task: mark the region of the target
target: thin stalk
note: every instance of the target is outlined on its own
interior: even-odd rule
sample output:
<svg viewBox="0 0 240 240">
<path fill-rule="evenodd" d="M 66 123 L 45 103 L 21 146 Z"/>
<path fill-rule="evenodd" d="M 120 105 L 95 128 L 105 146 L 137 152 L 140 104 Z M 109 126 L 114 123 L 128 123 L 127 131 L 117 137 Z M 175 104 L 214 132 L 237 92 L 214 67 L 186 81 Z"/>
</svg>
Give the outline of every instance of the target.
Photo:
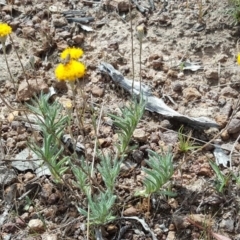
<svg viewBox="0 0 240 240">
<path fill-rule="evenodd" d="M 70 85 L 73 93 L 73 107 L 75 108 L 76 112 L 78 125 L 80 126 L 83 137 L 84 136 L 83 131 L 84 133 L 84 126 L 83 121 L 79 114 L 77 107 L 76 98 L 76 90 L 74 86 L 74 82 L 69 82 Z M 82 92 L 81 93 L 82 95 Z"/>
<path fill-rule="evenodd" d="M 6 55 L 6 48 L 5 41 L 2 41 L 2 46 L 5 60 L 7 67 L 8 72 L 10 76 L 11 82 L 12 82 L 15 89 L 17 92 L 17 89 L 12 75 L 9 67 L 8 61 Z"/>
<path fill-rule="evenodd" d="M 96 135 L 94 146 L 94 150 L 92 163 L 91 170 L 91 178 L 95 177 L 93 175 L 94 172 L 92 171 L 94 170 L 95 158 L 97 152 L 98 140 L 98 135 L 100 127 L 101 119 L 103 111 L 103 105 L 102 105 L 99 118 L 98 123 L 96 130 Z M 88 210 L 87 227 L 87 240 L 89 240 L 90 228 L 90 207 L 88 202 Z M 90 196 L 91 194 L 91 187 L 90 189 Z"/>
<path fill-rule="evenodd" d="M 141 61 L 142 55 L 142 39 L 140 39 L 140 53 L 139 58 L 140 64 L 139 62 L 140 68 L 140 73 L 139 71 L 140 79 L 140 95 L 141 93 L 142 79 L 142 73 L 141 75 L 142 71 L 142 65 Z"/>
<path fill-rule="evenodd" d="M 72 113 L 73 108 L 71 107 L 72 108 L 67 108 L 67 113 L 69 117 L 68 126 L 67 125 L 68 131 L 69 133 L 73 142 L 75 143 L 74 140 L 73 133 L 71 127 Z M 75 154 L 76 147 L 75 147 L 73 143 L 73 147 L 74 149 L 73 150 Z"/>
<path fill-rule="evenodd" d="M 81 119 L 80 120 L 83 125 L 83 123 L 84 121 L 83 120 L 84 114 L 85 116 L 86 107 L 86 103 L 87 101 L 85 93 L 81 87 L 79 88 L 80 90 L 81 96 L 83 100 L 83 105 L 81 111 L 80 117 Z M 81 126 L 83 127 L 85 126 Z"/>
<path fill-rule="evenodd" d="M 11 41 L 13 47 L 18 59 L 24 74 L 25 75 L 28 86 L 30 86 L 29 82 L 28 81 L 28 76 L 23 65 L 18 53 L 18 52 L 15 46 L 12 38 L 10 34 L 9 37 Z"/>
<path fill-rule="evenodd" d="M 199 23 L 203 22 L 202 21 L 202 14 L 203 16 L 202 7 L 202 0 L 198 0 L 199 10 Z"/>
<path fill-rule="evenodd" d="M 80 112 L 80 109 L 77 109 L 76 100 L 76 88 L 75 90 L 74 85 L 72 85 L 72 89 L 73 93 L 74 103 L 77 116 L 78 122 L 79 125 L 81 129 L 80 130 L 83 137 L 85 137 L 84 128 L 84 120 L 86 105 L 86 96 L 83 90 L 84 89 L 80 87 L 79 90 L 80 88 L 80 93 L 83 101 L 83 105 Z M 89 170 L 87 175 L 88 175 L 90 179 L 92 179 L 91 176 L 90 171 L 89 173 Z M 88 158 L 86 158 L 86 161 L 88 165 L 89 163 Z"/>
<path fill-rule="evenodd" d="M 142 78 L 141 71 L 142 73 L 142 65 L 141 61 L 142 57 L 142 44 L 144 36 L 144 27 L 145 26 L 141 25 L 137 27 L 137 30 L 139 42 L 140 47 L 139 60 L 140 69 L 139 73 L 140 79 L 140 94 L 141 94 Z"/>
<path fill-rule="evenodd" d="M 131 40 L 131 52 L 132 68 L 132 96 L 133 94 L 134 84 L 135 76 L 134 61 L 133 45 L 133 29 L 132 16 L 131 1 L 132 0 L 129 0 L 129 8 L 130 20 L 130 24 Z"/>
<path fill-rule="evenodd" d="M 150 202 L 151 198 L 151 194 L 149 194 L 148 199 L 148 211 L 150 214 L 150 208 L 151 200 Z"/>
</svg>

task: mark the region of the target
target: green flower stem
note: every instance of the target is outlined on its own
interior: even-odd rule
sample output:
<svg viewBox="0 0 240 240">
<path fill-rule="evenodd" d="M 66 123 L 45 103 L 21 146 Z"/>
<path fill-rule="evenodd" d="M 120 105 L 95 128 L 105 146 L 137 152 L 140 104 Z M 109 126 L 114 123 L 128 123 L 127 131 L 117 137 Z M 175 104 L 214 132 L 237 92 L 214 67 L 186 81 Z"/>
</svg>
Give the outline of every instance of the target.
<svg viewBox="0 0 240 240">
<path fill-rule="evenodd" d="M 6 55 L 6 47 L 5 42 L 2 38 L 1 41 L 3 49 L 4 56 L 6 63 L 8 72 L 10 76 L 11 82 L 12 82 L 15 89 L 17 92 L 17 89 L 12 75 L 9 67 L 8 61 Z"/>
<path fill-rule="evenodd" d="M 28 75 L 27 75 L 24 67 L 20 58 L 17 50 L 15 46 L 12 38 L 10 34 L 9 37 L 11 41 L 13 47 L 18 59 L 24 74 L 25 75 L 28 86 L 30 86 L 28 79 Z"/>
<path fill-rule="evenodd" d="M 142 66 L 141 62 L 142 54 L 142 39 L 140 39 L 140 53 L 139 58 L 140 64 L 139 62 L 140 66 L 140 70 L 139 72 L 140 78 L 140 95 L 141 93 L 142 79 Z"/>
<path fill-rule="evenodd" d="M 82 88 L 80 86 L 79 90 L 80 89 L 81 96 L 83 100 L 83 105 L 80 116 L 80 120 L 83 124 L 83 119 L 85 114 L 86 106 L 86 96 Z"/>
<path fill-rule="evenodd" d="M 80 130 L 82 135 L 84 136 L 84 125 L 82 117 L 79 114 L 79 112 L 77 108 L 76 97 L 76 91 L 74 83 L 76 82 L 72 81 L 69 81 L 69 83 L 71 87 L 73 95 L 73 107 L 75 108 L 77 117 L 77 122 L 81 129 Z M 75 147 L 74 150 L 75 152 Z"/>
<path fill-rule="evenodd" d="M 139 73 L 140 79 L 140 94 L 141 94 L 142 78 L 142 62 L 141 64 L 142 56 L 142 44 L 144 36 L 144 27 L 145 26 L 141 25 L 137 27 L 138 37 L 140 45 L 139 61 L 140 69 Z"/>
<path fill-rule="evenodd" d="M 70 111 L 74 108 L 71 107 L 71 109 L 67 108 L 67 113 L 69 117 L 69 120 L 67 124 L 68 124 L 67 129 L 68 127 L 68 131 L 71 137 L 71 139 L 74 139 L 73 134 L 71 127 L 72 113 L 72 111 Z"/>
<path fill-rule="evenodd" d="M 135 77 L 134 61 L 133 41 L 133 29 L 132 14 L 132 5 L 131 0 L 129 0 L 129 7 L 130 23 L 131 39 L 131 52 L 132 68 L 132 96 L 133 94 L 134 85 Z"/>
</svg>

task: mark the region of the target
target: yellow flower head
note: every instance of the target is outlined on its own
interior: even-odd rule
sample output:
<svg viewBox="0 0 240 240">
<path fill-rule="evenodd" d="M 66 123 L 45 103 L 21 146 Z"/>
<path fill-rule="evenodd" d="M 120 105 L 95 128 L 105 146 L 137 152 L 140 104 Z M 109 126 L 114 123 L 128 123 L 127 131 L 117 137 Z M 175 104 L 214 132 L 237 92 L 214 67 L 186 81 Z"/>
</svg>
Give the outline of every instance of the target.
<svg viewBox="0 0 240 240">
<path fill-rule="evenodd" d="M 6 38 L 10 33 L 11 35 L 12 29 L 8 24 L 4 23 L 0 23 L 0 40 L 3 42 L 5 42 Z"/>
<path fill-rule="evenodd" d="M 56 78 L 60 81 L 74 81 L 84 76 L 86 69 L 85 65 L 82 63 L 75 60 L 70 60 L 67 64 L 63 64 L 61 63 L 57 66 L 55 70 L 55 74 Z"/>
<path fill-rule="evenodd" d="M 83 51 L 81 48 L 76 48 L 72 47 L 74 48 L 67 48 L 62 52 L 60 56 L 62 60 L 63 60 L 69 57 L 71 59 L 77 60 L 78 59 L 82 56 L 84 52 Z"/>
<path fill-rule="evenodd" d="M 237 62 L 239 66 L 240 64 L 240 53 L 238 53 L 237 58 Z"/>
</svg>

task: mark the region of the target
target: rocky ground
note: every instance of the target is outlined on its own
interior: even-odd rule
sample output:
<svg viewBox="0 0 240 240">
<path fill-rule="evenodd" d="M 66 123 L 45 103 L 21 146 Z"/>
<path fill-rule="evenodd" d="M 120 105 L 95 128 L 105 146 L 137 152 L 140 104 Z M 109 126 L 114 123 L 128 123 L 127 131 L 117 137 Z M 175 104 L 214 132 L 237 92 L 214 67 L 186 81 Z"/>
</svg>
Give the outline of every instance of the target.
<svg viewBox="0 0 240 240">
<path fill-rule="evenodd" d="M 231 169 L 238 176 L 240 159 L 239 154 L 240 146 L 239 142 L 240 126 L 239 93 L 240 88 L 239 73 L 240 68 L 237 64 L 236 57 L 240 47 L 238 43 L 240 28 L 232 16 L 233 10 L 231 3 L 227 1 L 208 0 L 189 1 L 133 1 L 131 15 L 128 0 L 96 1 L 15 0 L 11 1 L 0 0 L 0 20 L 6 22 L 13 28 L 12 41 L 6 40 L 7 56 L 14 83 L 10 80 L 1 45 L 0 54 L 1 133 L 0 198 L 0 230 L 2 239 L 86 239 L 86 220 L 78 212 L 76 208 L 77 203 L 67 188 L 54 184 L 48 174 L 37 174 L 37 168 L 28 163 L 22 164 L 21 158 L 26 160 L 28 155 L 27 142 L 35 133 L 24 117 L 21 110 L 34 94 L 41 91 L 48 92 L 52 87 L 56 90 L 55 100 L 62 103 L 72 98 L 72 94 L 65 83 L 56 82 L 53 70 L 59 61 L 59 53 L 69 46 L 81 47 L 84 51 L 83 61 L 87 67 L 87 74 L 78 84 L 78 88 L 84 90 L 87 102 L 93 104 L 99 114 L 103 107 L 103 115 L 99 132 L 99 141 L 103 149 L 109 150 L 116 139 L 115 130 L 107 113 L 120 113 L 120 109 L 130 100 L 130 95 L 115 85 L 110 77 L 100 72 L 98 68 L 102 62 L 108 63 L 129 79 L 133 79 L 131 50 L 134 57 L 134 79 L 139 80 L 140 45 L 137 35 L 137 26 L 144 26 L 145 34 L 143 39 L 141 60 L 142 64 L 141 74 L 143 83 L 150 87 L 155 97 L 163 99 L 168 106 L 183 115 L 191 117 L 206 117 L 216 122 L 216 127 L 203 129 L 198 127 L 184 124 L 183 133 L 187 135 L 191 133 L 196 145 L 204 146 L 200 150 L 182 153 L 179 148 L 178 132 L 183 123 L 179 120 L 146 111 L 133 136 L 134 141 L 139 144 L 139 148 L 126 159 L 130 165 L 120 176 L 116 184 L 116 192 L 122 202 L 121 208 L 116 211 L 116 216 L 135 217 L 145 220 L 156 239 L 240 239 L 240 187 L 236 180 L 229 178 L 223 192 L 219 193 L 215 187 L 216 175 L 209 164 L 209 160 L 217 161 L 223 174 L 227 177 Z M 142 186 L 142 173 L 141 168 L 147 155 L 146 149 L 158 151 L 169 147 L 173 150 L 175 171 L 171 181 L 172 191 L 176 193 L 176 197 L 154 196 L 148 209 L 145 199 L 133 198 L 133 192 Z M 101 229 L 105 239 L 155 239 L 136 219 L 112 221 Z M 94 146 L 94 132 L 91 123 L 91 114 L 87 112 L 84 125 L 86 136 L 83 140 L 86 158 L 92 159 Z M 133 47 L 131 43 L 131 17 L 132 15 Z M 23 65 L 23 70 L 15 51 L 16 49 Z M 82 139 L 81 134 L 76 131 L 76 137 Z M 219 144 L 218 152 L 214 144 Z M 37 135 L 41 142 L 41 134 Z M 78 97 L 80 105 L 82 100 Z"/>
</svg>

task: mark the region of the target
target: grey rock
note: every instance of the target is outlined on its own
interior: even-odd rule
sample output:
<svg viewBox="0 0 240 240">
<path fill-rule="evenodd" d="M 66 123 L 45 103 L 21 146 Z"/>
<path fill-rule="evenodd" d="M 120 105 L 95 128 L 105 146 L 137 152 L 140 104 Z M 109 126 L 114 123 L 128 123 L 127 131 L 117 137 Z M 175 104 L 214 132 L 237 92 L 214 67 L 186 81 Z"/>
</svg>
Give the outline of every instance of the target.
<svg viewBox="0 0 240 240">
<path fill-rule="evenodd" d="M 143 152 L 139 150 L 135 150 L 134 152 L 133 150 L 132 156 L 135 161 L 139 163 L 140 162 L 142 161 L 144 157 L 144 153 Z"/>
<path fill-rule="evenodd" d="M 220 113 L 227 116 L 227 117 L 230 116 L 230 115 L 232 111 L 232 103 L 229 102 L 225 104 L 224 107 L 223 106 L 220 110 Z"/>
<path fill-rule="evenodd" d="M 218 101 L 219 106 L 222 107 L 226 104 L 226 99 L 224 98 L 220 98 Z"/>
<path fill-rule="evenodd" d="M 182 90 L 182 84 L 181 83 L 177 81 L 178 82 L 174 82 L 172 85 L 172 87 L 173 91 L 177 92 L 181 92 Z"/>
<path fill-rule="evenodd" d="M 168 144 L 172 146 L 173 144 L 177 143 L 178 139 L 178 133 L 177 133 L 173 131 L 170 130 L 163 133 L 160 133 L 161 140 L 167 145 Z"/>
<path fill-rule="evenodd" d="M 14 157 L 15 161 L 12 161 L 12 166 L 20 171 L 24 171 L 29 170 L 35 171 L 37 176 L 40 177 L 44 175 L 51 175 L 49 168 L 45 165 L 43 164 L 43 160 L 38 158 L 38 157 L 33 151 L 28 148 L 26 148 L 23 150 Z"/>
<path fill-rule="evenodd" d="M 224 228 L 225 230 L 229 232 L 233 232 L 234 228 L 234 220 L 232 219 L 225 219 L 227 220 L 223 219 L 220 223 L 220 228 Z"/>
<path fill-rule="evenodd" d="M 40 233 L 40 232 L 44 231 L 44 223 L 39 219 L 31 219 L 28 224 L 29 231 L 32 233 L 32 232 L 36 233 Z"/>
<path fill-rule="evenodd" d="M 151 141 L 151 142 L 156 143 L 158 143 L 159 139 L 159 135 L 155 132 L 153 132 L 150 137 Z"/>
<path fill-rule="evenodd" d="M 77 35 L 72 38 L 75 43 L 78 44 L 82 44 L 84 40 L 84 35 L 82 34 L 78 34 L 80 35 Z"/>
<path fill-rule="evenodd" d="M 14 170 L 12 169 L 10 169 L 5 166 L 0 166 L 0 184 L 1 186 L 8 185 L 14 182 L 17 178 L 17 176 Z"/>
<path fill-rule="evenodd" d="M 120 166 L 120 172 L 127 172 L 132 169 L 136 167 L 137 165 L 137 164 L 131 161 L 127 160 L 128 161 L 124 161 Z"/>
<path fill-rule="evenodd" d="M 196 100 L 197 99 L 201 98 L 202 95 L 200 93 L 197 89 L 192 87 L 187 87 L 189 88 L 185 88 L 183 91 L 183 97 L 188 101 Z"/>
<path fill-rule="evenodd" d="M 214 107 L 207 106 L 209 107 L 198 107 L 194 108 L 194 107 L 187 110 L 186 109 L 186 114 L 187 114 L 192 117 L 199 117 L 203 116 L 206 117 L 210 117 L 214 116 L 214 113 L 217 112 L 218 108 L 219 107 L 212 106 Z"/>
<path fill-rule="evenodd" d="M 39 160 L 38 159 L 37 161 L 38 157 L 34 152 L 33 153 L 30 149 L 26 148 L 25 149 L 16 155 L 14 159 L 16 161 L 13 161 L 11 165 L 15 168 L 19 170 L 20 171 L 33 170 L 33 171 L 37 168 L 39 164 L 38 163 Z"/>
<path fill-rule="evenodd" d="M 169 129 L 173 126 L 172 125 L 169 120 L 165 119 L 166 120 L 161 121 L 160 125 L 162 128 Z"/>
<path fill-rule="evenodd" d="M 157 131 L 160 127 L 159 123 L 157 122 L 151 121 L 146 122 L 147 125 L 146 128 L 148 131 L 148 132 L 152 132 Z"/>
<path fill-rule="evenodd" d="M 233 134 L 239 132 L 240 130 L 240 119 L 232 119 L 230 122 L 228 127 L 227 130 L 229 134 Z"/>
<path fill-rule="evenodd" d="M 207 79 L 218 80 L 218 72 L 219 71 L 210 69 L 205 72 L 205 76 Z"/>
<path fill-rule="evenodd" d="M 53 15 L 52 18 L 52 25 L 55 27 L 62 27 L 68 24 L 67 20 L 63 17 L 57 16 L 59 15 Z"/>
<path fill-rule="evenodd" d="M 146 142 L 148 137 L 148 135 L 144 129 L 136 129 L 133 134 L 133 138 L 137 140 L 138 141 L 142 142 Z"/>
<path fill-rule="evenodd" d="M 239 92 L 232 88 L 228 86 L 226 87 L 221 90 L 221 94 L 226 97 L 229 97 L 234 98 L 238 97 L 239 93 Z"/>
<path fill-rule="evenodd" d="M 104 89 L 97 86 L 95 86 L 92 88 L 92 92 L 93 96 L 98 97 L 102 97 L 104 94 Z"/>
<path fill-rule="evenodd" d="M 59 37 L 63 37 L 61 38 L 66 39 L 70 37 L 71 37 L 71 33 L 68 31 L 64 31 L 59 33 Z"/>
</svg>

